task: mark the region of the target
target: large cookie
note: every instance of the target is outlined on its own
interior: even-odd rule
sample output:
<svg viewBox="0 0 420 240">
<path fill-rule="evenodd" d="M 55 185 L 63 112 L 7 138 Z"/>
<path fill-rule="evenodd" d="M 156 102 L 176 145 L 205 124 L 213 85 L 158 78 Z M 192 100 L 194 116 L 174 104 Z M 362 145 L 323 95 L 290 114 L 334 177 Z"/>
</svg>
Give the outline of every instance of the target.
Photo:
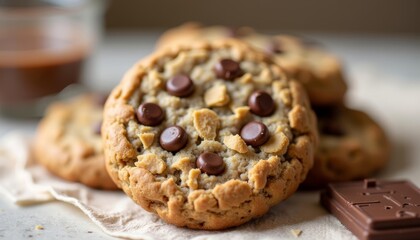
<svg viewBox="0 0 420 240">
<path fill-rule="evenodd" d="M 268 211 L 270 207 L 291 195 L 303 180 L 312 165 L 316 128 L 315 118 L 303 89 L 299 83 L 287 79 L 281 68 L 263 54 L 239 41 L 226 40 L 221 42 L 204 43 L 193 46 L 162 50 L 135 65 L 127 72 L 122 81 L 113 91 L 105 105 L 103 132 L 107 169 L 114 180 L 133 200 L 147 210 L 156 213 L 164 220 L 175 225 L 199 229 L 221 229 L 241 224 Z"/>
<path fill-rule="evenodd" d="M 176 28 L 169 30 L 163 34 L 157 44 L 158 48 L 189 44 L 201 39 L 206 39 L 211 41 L 223 38 L 230 38 L 234 37 L 247 42 L 258 48 L 271 54 L 276 62 L 283 67 L 288 74 L 290 78 L 295 78 L 303 84 L 308 93 L 312 105 L 336 105 L 342 103 L 347 87 L 343 77 L 341 64 L 337 58 L 325 50 L 314 44 L 296 37 L 284 35 L 270 36 L 257 33 L 249 28 L 243 28 L 233 29 L 221 26 L 202 27 L 198 24 L 192 23 L 187 23 Z"/>
<path fill-rule="evenodd" d="M 83 95 L 65 102 L 58 102 L 51 105 L 48 109 L 45 116 L 39 124 L 34 143 L 34 153 L 37 160 L 51 172 L 60 177 L 70 181 L 80 182 L 88 186 L 101 189 L 117 189 L 117 187 L 111 179 L 106 171 L 102 143 L 100 134 L 103 106 L 105 98 L 99 95 Z"/>
<path fill-rule="evenodd" d="M 390 151 L 390 144 L 382 128 L 370 117 L 366 113 L 344 107 L 336 107 L 332 108 L 315 108 L 318 120 L 320 138 L 318 147 L 315 153 L 314 167 L 310 171 L 304 185 L 308 187 L 318 187 L 323 186 L 330 182 L 335 182 L 356 180 L 370 177 L 379 170 L 384 167 L 388 160 Z"/>
</svg>

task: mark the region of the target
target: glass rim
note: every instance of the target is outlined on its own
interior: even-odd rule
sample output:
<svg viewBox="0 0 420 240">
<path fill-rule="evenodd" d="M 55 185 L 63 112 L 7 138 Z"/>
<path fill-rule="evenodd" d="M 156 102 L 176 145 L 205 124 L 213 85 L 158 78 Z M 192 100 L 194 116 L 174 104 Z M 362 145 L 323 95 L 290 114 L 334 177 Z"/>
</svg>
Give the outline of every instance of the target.
<svg viewBox="0 0 420 240">
<path fill-rule="evenodd" d="M 53 1 L 49 0 L 45 1 L 36 1 L 45 5 L 31 5 L 27 0 L 20 5 L 12 6 L 14 0 L 10 0 L 10 5 L 0 0 L 0 19 L 18 20 L 32 18 L 41 18 L 55 16 L 62 16 L 76 14 L 86 11 L 92 10 L 102 12 L 105 8 L 107 6 L 108 0 L 67 0 Z"/>
</svg>

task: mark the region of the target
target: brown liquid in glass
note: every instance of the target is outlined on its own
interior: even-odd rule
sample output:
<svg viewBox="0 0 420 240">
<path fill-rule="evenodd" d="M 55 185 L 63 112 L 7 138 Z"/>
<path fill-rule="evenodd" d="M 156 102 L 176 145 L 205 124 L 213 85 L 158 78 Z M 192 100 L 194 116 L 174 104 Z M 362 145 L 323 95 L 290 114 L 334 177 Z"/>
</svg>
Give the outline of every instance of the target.
<svg viewBox="0 0 420 240">
<path fill-rule="evenodd" d="M 76 36 L 71 39 L 66 37 L 54 36 L 46 36 L 41 32 L 30 30 L 15 32 L 11 31 L 5 32 L 0 30 L 0 105 L 11 105 L 21 103 L 30 102 L 40 98 L 58 93 L 68 85 L 79 82 L 81 78 L 84 62 L 87 55 L 87 44 L 77 40 Z"/>
</svg>

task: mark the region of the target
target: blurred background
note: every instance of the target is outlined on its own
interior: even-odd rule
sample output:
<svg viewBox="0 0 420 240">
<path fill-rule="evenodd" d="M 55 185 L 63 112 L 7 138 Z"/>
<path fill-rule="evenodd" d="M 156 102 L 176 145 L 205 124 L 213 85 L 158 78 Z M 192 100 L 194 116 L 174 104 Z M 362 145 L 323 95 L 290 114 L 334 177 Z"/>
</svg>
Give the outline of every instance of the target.
<svg viewBox="0 0 420 240">
<path fill-rule="evenodd" d="M 282 33 L 289 33 L 314 39 L 341 58 L 347 71 L 350 86 L 357 85 L 353 80 L 360 76 L 353 76 L 359 72 L 354 69 L 368 68 L 372 71 L 378 71 L 394 79 L 418 81 L 420 61 L 420 1 L 414 0 L 399 1 L 385 0 L 356 1 L 348 0 L 339 1 L 331 0 L 305 1 L 266 0 L 262 1 L 236 0 L 225 1 L 217 0 L 209 2 L 189 0 L 169 1 L 160 0 L 148 1 L 124 0 L 126 1 L 110 1 L 105 16 L 106 41 L 110 48 L 104 48 L 105 52 L 114 49 L 116 42 L 121 42 L 119 50 L 111 53 L 114 59 L 97 58 L 101 61 L 112 61 L 115 65 L 109 63 L 108 74 L 97 70 L 96 73 L 103 79 L 111 78 L 110 73 L 122 72 L 122 63 L 132 63 L 153 50 L 155 41 L 163 31 L 189 21 L 196 21 L 207 25 L 220 24 L 234 27 L 245 26 L 251 26 L 262 32 L 275 34 Z"/>
<path fill-rule="evenodd" d="M 420 70 L 420 0 L 393 1 L 389 0 L 351 1 L 320 0 L 316 1 L 294 1 L 274 0 L 254 1 L 248 0 L 210 1 L 180 0 L 176 1 L 98 0 L 0 0 L 0 115 L 35 116 L 42 116 L 46 106 L 59 94 L 59 98 L 66 98 L 77 92 L 85 90 L 85 86 L 96 91 L 109 92 L 121 79 L 125 71 L 137 61 L 151 53 L 155 48 L 156 41 L 165 30 L 190 21 L 200 22 L 205 25 L 225 25 L 231 27 L 250 26 L 261 32 L 274 34 L 287 33 L 299 35 L 319 42 L 343 61 L 350 87 L 357 86 L 359 68 L 368 69 L 373 76 L 378 72 L 398 81 L 417 81 Z M 74 86 L 68 91 L 63 91 L 68 86 Z M 350 95 L 360 93 L 350 90 Z M 81 81 L 85 85 L 78 85 Z"/>
<path fill-rule="evenodd" d="M 163 0 L 147 1 L 127 0 L 123 1 L 111 1 L 106 16 L 106 26 L 108 30 L 118 30 L 163 29 L 175 26 L 187 21 L 193 20 L 208 24 L 222 24 L 236 26 L 246 25 L 263 30 L 299 31 L 332 32 L 383 33 L 397 33 L 420 34 L 420 1 L 414 0 L 395 1 L 391 0 L 372 0 L 368 1 L 360 0 L 344 0 L 340 1 L 330 0 L 307 1 L 301 0 L 294 1 L 276 0 L 253 1 L 249 0 L 231 0 L 199 1 L 189 0 L 167 1 Z"/>
</svg>

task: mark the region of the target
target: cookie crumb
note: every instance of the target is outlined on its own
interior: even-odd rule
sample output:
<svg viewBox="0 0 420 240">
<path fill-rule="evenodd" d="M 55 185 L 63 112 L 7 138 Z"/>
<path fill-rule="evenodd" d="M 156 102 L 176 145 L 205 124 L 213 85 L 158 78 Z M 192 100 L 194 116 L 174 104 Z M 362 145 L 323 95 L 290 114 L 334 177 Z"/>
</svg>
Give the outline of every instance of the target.
<svg viewBox="0 0 420 240">
<path fill-rule="evenodd" d="M 36 225 L 35 228 L 35 230 L 44 230 L 44 227 L 41 225 Z"/>
<path fill-rule="evenodd" d="M 298 229 L 292 229 L 291 232 L 296 238 L 300 236 L 302 234 L 302 230 Z"/>
</svg>

